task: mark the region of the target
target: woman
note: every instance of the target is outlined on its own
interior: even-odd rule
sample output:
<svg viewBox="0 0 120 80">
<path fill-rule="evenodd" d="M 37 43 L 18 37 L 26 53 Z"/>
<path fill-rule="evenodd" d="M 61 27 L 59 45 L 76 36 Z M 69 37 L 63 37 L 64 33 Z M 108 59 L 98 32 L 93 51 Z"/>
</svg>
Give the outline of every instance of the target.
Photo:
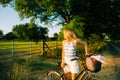
<svg viewBox="0 0 120 80">
<path fill-rule="evenodd" d="M 75 34 L 70 30 L 69 29 L 65 29 L 63 33 L 64 35 L 64 39 L 66 40 L 63 40 L 62 45 L 62 61 L 61 66 L 63 69 L 65 74 L 65 78 L 67 78 L 64 80 L 69 80 L 70 72 L 72 75 L 71 74 L 72 80 L 75 80 L 76 77 L 78 72 L 79 72 L 79 68 L 78 61 L 77 60 L 73 61 L 70 60 L 76 57 L 76 47 L 79 45 L 84 45 L 85 51 L 86 56 L 87 54 L 87 43 L 84 41 L 79 40 L 81 39 L 76 38 Z"/>
</svg>

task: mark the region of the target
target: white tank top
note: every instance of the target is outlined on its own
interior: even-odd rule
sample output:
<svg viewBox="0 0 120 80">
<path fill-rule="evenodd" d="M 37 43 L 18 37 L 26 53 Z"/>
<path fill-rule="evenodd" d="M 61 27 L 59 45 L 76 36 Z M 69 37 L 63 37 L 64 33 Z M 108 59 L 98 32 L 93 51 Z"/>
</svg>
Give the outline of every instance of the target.
<svg viewBox="0 0 120 80">
<path fill-rule="evenodd" d="M 74 46 L 74 42 L 72 40 L 69 44 L 67 41 L 64 43 L 64 48 L 65 56 L 71 57 L 75 57 L 76 55 L 76 47 Z"/>
</svg>

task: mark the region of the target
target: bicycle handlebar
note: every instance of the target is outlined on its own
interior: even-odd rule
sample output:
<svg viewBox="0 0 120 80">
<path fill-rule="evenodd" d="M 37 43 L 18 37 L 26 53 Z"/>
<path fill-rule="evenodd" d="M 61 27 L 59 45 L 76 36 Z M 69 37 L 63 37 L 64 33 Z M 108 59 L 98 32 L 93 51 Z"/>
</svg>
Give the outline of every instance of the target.
<svg viewBox="0 0 120 80">
<path fill-rule="evenodd" d="M 78 60 L 84 60 L 86 58 L 81 58 L 77 57 L 72 59 L 71 60 L 71 61 Z"/>
<path fill-rule="evenodd" d="M 86 57 L 89 57 L 93 55 L 91 54 L 92 55 L 88 54 L 90 55 L 86 55 L 83 57 L 76 57 L 70 60 L 72 61 L 77 60 L 82 60 L 80 61 L 85 60 Z"/>
</svg>

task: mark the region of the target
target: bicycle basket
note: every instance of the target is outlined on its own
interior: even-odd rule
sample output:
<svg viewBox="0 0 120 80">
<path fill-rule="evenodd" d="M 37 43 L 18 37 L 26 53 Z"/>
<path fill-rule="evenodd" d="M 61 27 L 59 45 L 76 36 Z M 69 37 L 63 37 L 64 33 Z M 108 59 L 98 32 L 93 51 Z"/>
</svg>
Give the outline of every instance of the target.
<svg viewBox="0 0 120 80">
<path fill-rule="evenodd" d="M 87 57 L 86 60 L 86 66 L 89 71 L 94 72 L 99 72 L 101 69 L 101 64 L 103 64 L 99 61 L 93 58 L 89 57 Z"/>
</svg>

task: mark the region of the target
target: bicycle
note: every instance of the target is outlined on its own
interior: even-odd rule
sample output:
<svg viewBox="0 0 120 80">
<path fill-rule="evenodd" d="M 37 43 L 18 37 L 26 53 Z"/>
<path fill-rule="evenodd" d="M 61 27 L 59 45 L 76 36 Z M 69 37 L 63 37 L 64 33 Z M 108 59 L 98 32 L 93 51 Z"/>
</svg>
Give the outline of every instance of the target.
<svg viewBox="0 0 120 80">
<path fill-rule="evenodd" d="M 91 76 L 90 73 L 87 68 L 85 62 L 85 58 L 81 58 L 77 57 L 71 60 L 72 61 L 77 60 L 81 61 L 81 62 L 83 69 L 81 70 L 80 71 L 77 76 L 75 80 L 91 80 Z M 48 72 L 46 78 L 46 80 L 65 80 L 65 77 L 63 72 L 61 73 L 62 72 L 55 70 L 51 70 L 53 71 Z"/>
</svg>

